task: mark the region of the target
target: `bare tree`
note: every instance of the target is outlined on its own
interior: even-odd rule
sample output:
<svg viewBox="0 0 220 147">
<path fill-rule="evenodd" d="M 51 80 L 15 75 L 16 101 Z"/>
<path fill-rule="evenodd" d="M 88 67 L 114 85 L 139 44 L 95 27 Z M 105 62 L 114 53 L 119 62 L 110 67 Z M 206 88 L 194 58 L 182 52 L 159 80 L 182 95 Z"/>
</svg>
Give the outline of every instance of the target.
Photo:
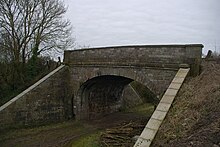
<svg viewBox="0 0 220 147">
<path fill-rule="evenodd" d="M 25 63 L 28 57 L 35 57 L 43 52 L 50 51 L 57 51 L 64 50 L 72 46 L 73 42 L 71 36 L 71 25 L 69 21 L 64 19 L 63 17 L 66 12 L 66 8 L 61 0 L 0 0 L 0 35 L 1 37 L 0 42 L 1 50 L 5 50 L 10 51 L 12 60 L 16 63 Z"/>
<path fill-rule="evenodd" d="M 0 62 L 3 63 L 7 63 L 11 62 L 13 54 L 12 56 L 11 51 L 11 44 L 9 38 L 10 37 L 6 34 L 2 34 L 4 33 L 0 34 L 0 43 L 1 41 L 0 46 Z"/>
<path fill-rule="evenodd" d="M 13 89 L 17 89 L 21 84 L 23 85 L 27 79 L 27 75 L 31 74 L 32 78 L 38 74 L 36 65 L 37 65 L 36 59 L 39 54 L 47 52 L 57 52 L 66 49 L 73 46 L 73 40 L 71 37 L 71 25 L 68 19 L 64 19 L 64 15 L 67 9 L 64 4 L 62 0 L 0 0 L 0 60 L 1 68 L 2 72 L 0 73 L 5 80 L 10 86 Z M 3 66 L 5 67 L 3 73 Z"/>
</svg>

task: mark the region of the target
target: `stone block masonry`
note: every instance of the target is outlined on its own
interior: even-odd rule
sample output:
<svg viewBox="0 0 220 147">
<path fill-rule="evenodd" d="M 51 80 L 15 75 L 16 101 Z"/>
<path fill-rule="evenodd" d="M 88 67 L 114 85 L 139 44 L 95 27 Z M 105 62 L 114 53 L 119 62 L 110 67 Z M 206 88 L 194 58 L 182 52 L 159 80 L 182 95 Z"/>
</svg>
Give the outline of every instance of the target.
<svg viewBox="0 0 220 147">
<path fill-rule="evenodd" d="M 176 95 L 180 88 L 189 71 L 189 68 L 187 69 L 180 68 L 170 85 L 168 89 L 166 91 L 160 102 L 157 107 L 147 124 L 143 131 L 142 132 L 134 146 L 135 147 L 149 147 L 151 144 L 159 128 L 166 116 Z"/>
<path fill-rule="evenodd" d="M 0 129 L 6 128 L 10 126 L 17 126 L 34 125 L 51 122 L 63 120 L 65 119 L 65 113 L 66 93 L 67 89 L 65 89 L 66 85 L 66 79 L 65 73 L 68 68 L 62 65 L 50 73 L 33 85 L 5 104 L 0 107 Z"/>
<path fill-rule="evenodd" d="M 73 96 L 74 109 L 75 119 L 81 119 L 88 118 L 89 112 L 87 108 L 92 103 L 100 103 L 98 102 L 91 102 L 88 100 L 94 100 L 98 98 L 93 93 L 87 92 L 83 86 L 85 82 L 91 81 L 99 77 L 109 77 L 107 76 L 127 78 L 132 80 L 138 82 L 148 88 L 150 92 L 158 98 L 161 98 L 164 93 L 170 84 L 176 73 L 183 65 L 191 68 L 191 74 L 195 75 L 199 74 L 199 70 L 201 59 L 202 49 L 203 45 L 199 44 L 190 44 L 188 45 L 148 45 L 126 46 L 107 47 L 101 48 L 94 48 L 75 50 L 69 50 L 64 52 L 64 62 L 68 67 L 69 65 L 71 92 Z M 120 101 L 122 97 L 119 96 L 117 90 L 115 92 L 111 92 L 107 89 L 105 90 L 99 90 L 101 95 L 105 97 L 109 95 L 118 95 L 118 100 Z M 172 90 L 168 92 L 172 94 L 176 92 L 176 90 Z M 181 82 L 182 78 L 178 78 L 176 82 Z M 119 86 L 123 89 L 127 85 L 123 85 L 123 84 Z M 106 83 L 110 82 L 106 80 L 101 83 Z M 88 89 L 92 89 L 88 85 Z M 93 96 L 91 99 L 91 94 Z"/>
<path fill-rule="evenodd" d="M 178 70 L 181 65 L 189 65 L 191 69 L 190 71 L 192 75 L 198 75 L 199 73 L 203 44 L 187 44 L 185 45 L 151 45 L 117 46 L 113 47 L 93 48 L 76 50 L 72 50 L 65 51 L 64 56 L 64 62 L 69 65 L 76 65 L 80 66 L 84 65 L 91 66 L 95 65 L 98 66 L 127 66 L 146 67 L 169 68 L 174 68 Z"/>
</svg>

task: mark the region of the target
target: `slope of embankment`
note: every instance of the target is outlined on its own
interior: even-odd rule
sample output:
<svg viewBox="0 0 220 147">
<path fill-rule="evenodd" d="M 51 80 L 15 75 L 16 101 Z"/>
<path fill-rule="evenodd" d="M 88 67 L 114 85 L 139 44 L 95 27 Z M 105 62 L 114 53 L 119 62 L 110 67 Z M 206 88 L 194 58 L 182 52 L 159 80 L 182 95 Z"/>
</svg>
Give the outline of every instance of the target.
<svg viewBox="0 0 220 147">
<path fill-rule="evenodd" d="M 172 107 L 158 132 L 158 133 L 152 145 L 156 147 L 161 146 L 197 146 L 201 146 L 220 147 L 220 62 L 216 60 L 210 61 L 202 61 L 202 71 L 200 75 L 196 77 L 190 77 L 186 80 L 178 94 L 178 96 L 176 97 Z"/>
</svg>

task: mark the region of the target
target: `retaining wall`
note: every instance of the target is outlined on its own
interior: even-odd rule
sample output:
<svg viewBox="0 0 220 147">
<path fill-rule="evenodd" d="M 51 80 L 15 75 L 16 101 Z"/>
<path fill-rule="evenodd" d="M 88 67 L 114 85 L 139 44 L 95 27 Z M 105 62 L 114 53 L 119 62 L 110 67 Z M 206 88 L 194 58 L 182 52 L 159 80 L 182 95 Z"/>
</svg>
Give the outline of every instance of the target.
<svg viewBox="0 0 220 147">
<path fill-rule="evenodd" d="M 65 106 L 66 100 L 67 91 L 66 76 L 65 76 L 67 68 L 63 65 L 62 65 L 50 73 L 33 85 L 18 95 L 2 106 L 0 108 L 0 129 L 4 128 L 16 126 L 32 125 L 37 124 L 46 123 L 64 120 L 66 116 Z"/>
</svg>

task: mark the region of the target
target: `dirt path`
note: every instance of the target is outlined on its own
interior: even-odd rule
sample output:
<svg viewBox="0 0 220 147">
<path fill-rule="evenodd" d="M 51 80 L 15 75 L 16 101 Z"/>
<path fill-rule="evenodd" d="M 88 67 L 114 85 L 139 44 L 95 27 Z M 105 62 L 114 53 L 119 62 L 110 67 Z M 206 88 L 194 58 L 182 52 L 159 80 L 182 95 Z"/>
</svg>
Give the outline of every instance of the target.
<svg viewBox="0 0 220 147">
<path fill-rule="evenodd" d="M 107 128 L 111 128 L 117 126 L 121 124 L 128 123 L 131 121 L 140 120 L 146 120 L 147 123 L 148 116 L 146 115 L 130 112 L 119 112 L 117 113 L 111 114 L 102 118 L 102 119 L 86 122 L 87 121 L 82 122 L 72 121 L 51 125 L 34 128 L 27 129 L 13 130 L 6 132 L 2 132 L 0 135 L 0 146 L 3 147 L 14 147 L 19 146 L 26 147 L 24 146 L 30 147 L 28 146 L 34 147 L 41 146 L 54 147 L 63 146 L 74 140 L 87 134 L 89 134 L 95 132 L 99 130 L 103 130 Z"/>
</svg>

